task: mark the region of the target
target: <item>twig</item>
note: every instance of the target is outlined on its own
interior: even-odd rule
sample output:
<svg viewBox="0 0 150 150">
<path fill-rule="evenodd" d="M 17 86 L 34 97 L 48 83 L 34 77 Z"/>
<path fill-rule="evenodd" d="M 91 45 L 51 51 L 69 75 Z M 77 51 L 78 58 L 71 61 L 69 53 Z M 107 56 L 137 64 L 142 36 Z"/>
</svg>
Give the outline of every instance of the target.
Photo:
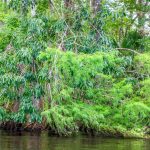
<svg viewBox="0 0 150 150">
<path fill-rule="evenodd" d="M 137 52 L 134 50 L 126 48 L 115 48 L 118 50 L 122 50 L 134 52 L 136 54 L 142 54 L 138 52 Z"/>
</svg>

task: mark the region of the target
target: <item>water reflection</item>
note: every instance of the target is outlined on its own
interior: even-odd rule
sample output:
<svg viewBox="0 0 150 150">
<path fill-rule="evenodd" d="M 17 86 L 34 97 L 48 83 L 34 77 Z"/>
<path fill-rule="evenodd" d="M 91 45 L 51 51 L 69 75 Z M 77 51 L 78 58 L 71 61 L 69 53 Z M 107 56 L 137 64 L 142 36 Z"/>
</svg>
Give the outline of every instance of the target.
<svg viewBox="0 0 150 150">
<path fill-rule="evenodd" d="M 70 138 L 51 137 L 46 133 L 40 134 L 39 135 L 31 133 L 10 133 L 2 131 L 0 131 L 0 150 L 150 150 L 150 142 L 149 140 L 135 139 L 115 139 L 105 138 L 95 137 L 79 136 Z"/>
</svg>

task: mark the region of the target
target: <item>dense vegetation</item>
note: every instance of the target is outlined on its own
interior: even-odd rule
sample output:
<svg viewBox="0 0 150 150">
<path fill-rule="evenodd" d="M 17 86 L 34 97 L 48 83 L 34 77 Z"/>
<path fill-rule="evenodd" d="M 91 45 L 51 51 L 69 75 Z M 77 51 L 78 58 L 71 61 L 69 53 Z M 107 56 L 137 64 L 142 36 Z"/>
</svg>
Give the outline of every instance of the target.
<svg viewBox="0 0 150 150">
<path fill-rule="evenodd" d="M 28 129 L 32 130 L 37 129 L 48 129 L 52 132 L 59 135 L 70 135 L 82 131 L 91 134 L 95 134 L 109 136 L 144 136 L 150 133 L 150 43 L 148 13 L 150 6 L 148 1 L 144 0 L 118 0 L 114 1 L 100 0 L 75 1 L 67 0 L 62 1 L 58 0 L 13 0 L 7 1 L 0 1 L 0 119 L 1 127 L 12 130 L 21 129 Z"/>
</svg>

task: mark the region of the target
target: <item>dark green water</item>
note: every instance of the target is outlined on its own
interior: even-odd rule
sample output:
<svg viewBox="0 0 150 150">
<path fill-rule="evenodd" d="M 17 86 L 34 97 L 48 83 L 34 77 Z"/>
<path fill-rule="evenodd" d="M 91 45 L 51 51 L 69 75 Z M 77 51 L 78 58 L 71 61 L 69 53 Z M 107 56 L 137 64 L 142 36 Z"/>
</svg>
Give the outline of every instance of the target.
<svg viewBox="0 0 150 150">
<path fill-rule="evenodd" d="M 30 133 L 16 133 L 14 134 L 2 131 L 0 131 L 0 150 L 150 150 L 150 140 L 134 139 L 118 139 L 106 138 L 94 137 L 80 136 L 69 138 L 51 137 L 47 135 L 47 133 L 39 135 L 34 135 Z"/>
</svg>

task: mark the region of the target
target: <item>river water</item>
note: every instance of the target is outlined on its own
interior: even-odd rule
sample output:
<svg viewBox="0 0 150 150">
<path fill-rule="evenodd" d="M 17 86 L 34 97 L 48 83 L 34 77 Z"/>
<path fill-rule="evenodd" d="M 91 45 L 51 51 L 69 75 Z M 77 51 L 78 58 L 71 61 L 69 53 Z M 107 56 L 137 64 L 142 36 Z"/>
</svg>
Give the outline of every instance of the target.
<svg viewBox="0 0 150 150">
<path fill-rule="evenodd" d="M 0 150 L 150 150 L 150 140 L 136 139 L 120 139 L 108 138 L 92 137 L 86 136 L 66 137 L 62 137 L 50 136 L 49 137 L 47 133 L 44 133 L 39 135 L 31 133 L 17 133 L 13 134 L 8 132 L 0 131 Z"/>
</svg>

